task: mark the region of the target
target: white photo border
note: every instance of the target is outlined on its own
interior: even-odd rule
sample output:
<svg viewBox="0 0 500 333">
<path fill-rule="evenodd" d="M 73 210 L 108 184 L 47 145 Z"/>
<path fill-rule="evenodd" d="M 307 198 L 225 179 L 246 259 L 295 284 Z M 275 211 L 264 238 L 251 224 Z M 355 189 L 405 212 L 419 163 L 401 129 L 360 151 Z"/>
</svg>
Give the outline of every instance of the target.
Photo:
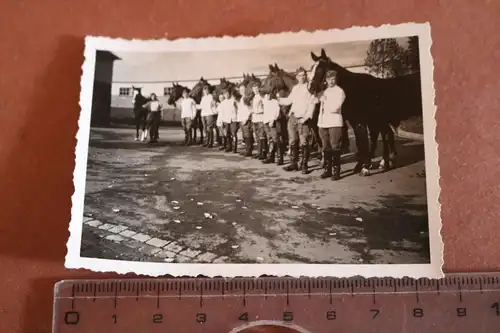
<svg viewBox="0 0 500 333">
<path fill-rule="evenodd" d="M 89 36 L 85 38 L 84 61 L 82 68 L 80 102 L 81 112 L 78 125 L 75 166 L 73 177 L 75 190 L 72 199 L 71 220 L 69 226 L 70 236 L 67 243 L 66 268 L 75 269 L 83 268 L 99 272 L 115 272 L 121 274 L 133 273 L 151 276 L 196 276 L 201 275 L 210 277 L 221 276 L 225 277 L 248 276 L 255 277 L 263 275 L 300 277 L 342 277 L 361 276 L 367 278 L 380 277 L 440 278 L 444 276 L 442 270 L 444 245 L 441 237 L 440 196 L 438 153 L 438 146 L 435 140 L 435 93 L 433 77 L 434 66 L 431 51 L 431 29 L 429 23 L 405 23 L 405 24 L 362 27 L 353 27 L 343 30 L 337 29 L 327 30 L 273 33 L 254 36 L 191 38 L 172 40 L 164 39 L 142 40 L 132 40 Z M 429 228 L 430 264 L 282 264 L 199 264 L 138 262 L 80 257 L 83 222 L 87 164 L 89 145 L 96 50 L 106 50 L 112 52 L 160 52 L 207 51 L 264 48 L 286 46 L 309 45 L 360 41 L 387 38 L 408 37 L 419 36 L 419 46 L 423 113 L 426 181 Z"/>
</svg>

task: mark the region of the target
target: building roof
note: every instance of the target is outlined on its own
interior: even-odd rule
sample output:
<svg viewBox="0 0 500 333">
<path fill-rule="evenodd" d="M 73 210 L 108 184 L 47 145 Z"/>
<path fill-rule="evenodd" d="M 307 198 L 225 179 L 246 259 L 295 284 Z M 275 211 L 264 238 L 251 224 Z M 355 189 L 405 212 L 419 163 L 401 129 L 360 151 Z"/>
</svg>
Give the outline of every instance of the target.
<svg viewBox="0 0 500 333">
<path fill-rule="evenodd" d="M 122 60 L 122 59 L 113 53 L 109 51 L 101 50 L 97 50 L 96 53 L 97 61 L 109 61 Z"/>
</svg>

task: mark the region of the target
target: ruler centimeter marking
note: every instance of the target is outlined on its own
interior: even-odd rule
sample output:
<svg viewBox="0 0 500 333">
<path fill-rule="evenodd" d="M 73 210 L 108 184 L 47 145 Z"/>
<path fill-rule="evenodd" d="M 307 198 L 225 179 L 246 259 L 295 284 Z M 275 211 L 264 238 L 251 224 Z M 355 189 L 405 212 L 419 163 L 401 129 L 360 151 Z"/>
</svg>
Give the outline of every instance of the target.
<svg viewBox="0 0 500 333">
<path fill-rule="evenodd" d="M 293 326 L 301 332 L 328 333 L 335 329 L 354 330 L 358 332 L 401 331 L 401 324 L 407 332 L 424 332 L 430 333 L 446 331 L 461 333 L 500 332 L 500 273 L 452 276 L 439 280 L 385 279 L 276 278 L 208 279 L 162 279 L 63 281 L 56 286 L 54 298 L 54 333 L 109 332 L 115 330 L 126 333 L 139 331 L 158 332 L 229 332 L 240 326 L 247 327 L 260 323 Z M 220 318 L 232 318 L 224 321 Z M 160 326 L 168 322 L 168 326 Z"/>
</svg>

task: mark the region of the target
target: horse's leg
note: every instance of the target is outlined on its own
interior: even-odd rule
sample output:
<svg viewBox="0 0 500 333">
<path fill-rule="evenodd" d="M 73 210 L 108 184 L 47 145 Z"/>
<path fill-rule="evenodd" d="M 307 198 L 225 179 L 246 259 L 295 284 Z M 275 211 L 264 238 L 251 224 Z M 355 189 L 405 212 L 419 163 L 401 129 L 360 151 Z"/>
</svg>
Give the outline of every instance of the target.
<svg viewBox="0 0 500 333">
<path fill-rule="evenodd" d="M 313 132 L 315 139 L 316 137 L 317 147 L 318 158 L 320 161 L 320 163 L 323 162 L 322 165 L 323 168 L 326 167 L 325 160 L 323 154 L 323 143 L 321 137 L 319 133 L 319 128 L 316 121 L 316 123 L 313 126 Z"/>
<path fill-rule="evenodd" d="M 370 174 L 369 169 L 370 162 L 369 142 L 367 130 L 367 126 L 363 124 L 356 124 L 354 128 L 356 139 L 357 150 L 358 148 L 357 157 L 358 161 L 352 173 L 358 173 L 362 176 L 367 176 Z"/>
<path fill-rule="evenodd" d="M 349 134 L 348 132 L 349 128 L 346 122 L 344 122 L 342 129 L 341 148 L 341 152 L 344 153 L 349 153 L 350 151 L 350 143 Z"/>
<path fill-rule="evenodd" d="M 137 111 L 134 111 L 134 119 L 136 130 L 136 135 L 135 140 L 138 141 L 139 141 L 140 137 L 139 139 L 140 120 L 140 113 L 139 115 Z"/>
<path fill-rule="evenodd" d="M 382 135 L 383 135 L 383 157 L 384 163 L 383 170 L 388 172 L 391 168 L 391 161 L 390 154 L 391 156 L 390 141 L 390 132 L 392 132 L 391 128 L 389 126 L 385 126 L 387 127 L 384 127 Z"/>
<path fill-rule="evenodd" d="M 205 127 L 201 118 L 201 111 L 198 111 L 198 116 L 197 114 L 198 122 L 198 128 L 200 131 L 200 145 L 202 145 L 204 144 L 203 139 L 205 133 L 203 132 Z"/>
<path fill-rule="evenodd" d="M 377 149 L 379 136 L 381 133 L 379 126 L 375 124 L 373 124 L 369 127 L 370 135 L 370 147 L 369 156 L 372 161 L 375 157 L 375 154 Z"/>
<path fill-rule="evenodd" d="M 390 168 L 394 168 L 396 163 L 395 161 L 397 155 L 395 141 L 395 134 L 391 126 L 388 130 L 388 147 L 390 152 L 389 155 Z"/>
</svg>

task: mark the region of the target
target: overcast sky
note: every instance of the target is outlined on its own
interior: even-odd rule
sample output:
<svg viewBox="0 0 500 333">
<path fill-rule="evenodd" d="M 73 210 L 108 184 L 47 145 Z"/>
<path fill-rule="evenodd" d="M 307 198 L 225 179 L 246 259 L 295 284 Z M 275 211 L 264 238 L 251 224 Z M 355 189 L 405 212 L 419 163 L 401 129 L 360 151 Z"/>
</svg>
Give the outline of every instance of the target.
<svg viewBox="0 0 500 333">
<path fill-rule="evenodd" d="M 140 82 L 197 80 L 202 76 L 208 79 L 224 77 L 240 76 L 244 73 L 267 74 L 268 70 L 268 65 L 277 63 L 280 68 L 290 71 L 302 66 L 309 70 L 313 64 L 310 54 L 311 50 L 319 56 L 322 46 L 331 59 L 344 66 L 362 65 L 367 52 L 370 41 L 359 41 L 361 42 L 338 43 L 313 46 L 309 45 L 305 46 L 282 47 L 278 48 L 207 52 L 181 52 L 159 53 L 137 52 L 113 52 L 122 59 L 115 62 L 113 78 L 113 82 Z M 406 44 L 406 38 L 397 40 L 401 44 Z"/>
</svg>

